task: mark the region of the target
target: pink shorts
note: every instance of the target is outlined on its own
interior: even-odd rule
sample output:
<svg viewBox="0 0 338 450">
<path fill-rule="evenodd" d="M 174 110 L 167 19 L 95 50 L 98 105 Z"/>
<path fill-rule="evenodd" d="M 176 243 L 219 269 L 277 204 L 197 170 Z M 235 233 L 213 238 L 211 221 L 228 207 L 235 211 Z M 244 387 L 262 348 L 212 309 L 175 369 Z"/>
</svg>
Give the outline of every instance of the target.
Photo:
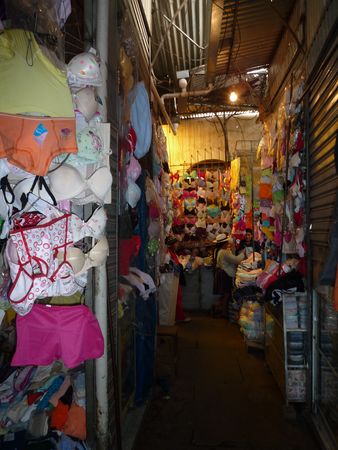
<svg viewBox="0 0 338 450">
<path fill-rule="evenodd" d="M 11 363 L 12 366 L 37 365 L 49 365 L 55 360 L 61 359 L 69 369 L 77 366 L 86 360 L 101 357 L 104 351 L 104 340 L 97 320 L 89 308 L 83 305 L 69 306 L 51 306 L 38 304 L 33 306 L 29 314 L 22 316 L 18 315 L 16 319 L 17 335 L 17 347 Z"/>
</svg>

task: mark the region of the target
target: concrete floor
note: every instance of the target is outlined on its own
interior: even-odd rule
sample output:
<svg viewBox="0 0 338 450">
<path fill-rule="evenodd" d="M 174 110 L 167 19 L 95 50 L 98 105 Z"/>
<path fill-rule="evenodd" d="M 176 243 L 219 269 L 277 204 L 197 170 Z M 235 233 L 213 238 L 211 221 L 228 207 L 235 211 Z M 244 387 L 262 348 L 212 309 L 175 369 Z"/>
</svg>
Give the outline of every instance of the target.
<svg viewBox="0 0 338 450">
<path fill-rule="evenodd" d="M 179 355 L 176 377 L 173 372 L 173 362 L 170 358 L 170 340 L 159 341 L 158 364 L 157 371 L 160 382 L 154 390 L 154 395 L 144 419 L 133 450 L 212 450 L 216 449 L 257 450 L 318 450 L 315 439 L 303 416 L 291 420 L 285 418 L 283 397 L 264 363 L 262 351 L 252 349 L 248 351 L 237 326 L 230 324 L 223 319 L 214 319 L 209 316 L 195 315 L 191 322 L 179 326 Z M 170 398 L 165 400 L 164 390 L 168 381 Z"/>
</svg>

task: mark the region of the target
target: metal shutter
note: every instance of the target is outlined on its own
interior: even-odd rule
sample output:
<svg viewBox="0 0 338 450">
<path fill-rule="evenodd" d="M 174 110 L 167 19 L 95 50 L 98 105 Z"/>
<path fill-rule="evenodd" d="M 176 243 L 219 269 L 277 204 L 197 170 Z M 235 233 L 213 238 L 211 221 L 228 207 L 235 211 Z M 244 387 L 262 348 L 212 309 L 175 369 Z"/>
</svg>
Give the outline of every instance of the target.
<svg viewBox="0 0 338 450">
<path fill-rule="evenodd" d="M 310 233 L 311 255 L 313 270 L 313 281 L 315 285 L 327 255 L 328 251 L 330 224 L 332 220 L 338 179 L 335 169 L 334 150 L 338 121 L 337 98 L 338 94 L 337 73 L 337 58 L 338 52 L 337 45 L 338 41 L 337 36 L 313 79 L 309 96 L 309 129 L 308 133 L 309 145 L 309 201 L 311 229 Z"/>
</svg>

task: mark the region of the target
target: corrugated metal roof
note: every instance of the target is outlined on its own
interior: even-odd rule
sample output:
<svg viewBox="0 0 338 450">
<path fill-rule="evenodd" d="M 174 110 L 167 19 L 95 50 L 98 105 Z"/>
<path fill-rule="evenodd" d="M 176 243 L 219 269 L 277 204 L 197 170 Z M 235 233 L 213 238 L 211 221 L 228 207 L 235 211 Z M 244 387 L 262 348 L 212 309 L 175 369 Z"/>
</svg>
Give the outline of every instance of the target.
<svg viewBox="0 0 338 450">
<path fill-rule="evenodd" d="M 282 21 L 275 11 L 275 8 L 284 20 L 287 20 L 295 2 L 284 0 L 276 0 L 272 2 L 265 0 L 236 0 L 232 1 L 226 1 L 224 6 L 222 24 L 220 32 L 220 47 L 222 42 L 229 40 L 229 46 L 218 54 L 217 61 L 217 74 L 223 74 L 225 69 L 229 69 L 227 74 L 246 71 L 255 66 L 262 66 L 267 65 L 271 62 L 273 54 L 281 37 L 284 26 Z"/>
<path fill-rule="evenodd" d="M 235 74 L 244 74 L 250 69 L 269 65 L 285 29 L 285 25 L 296 2 L 291 0 L 153 0 L 152 58 L 154 75 L 158 81 L 159 89 L 164 91 L 178 91 L 176 74 L 177 70 L 189 70 L 191 75 L 196 70 L 204 70 L 205 75 L 192 76 L 189 81 L 188 90 L 199 89 L 205 87 L 210 79 L 219 86 L 219 81 Z M 216 24 L 219 29 L 211 28 L 211 21 Z M 189 102 L 193 102 L 194 98 L 189 98 Z"/>
<path fill-rule="evenodd" d="M 190 70 L 206 63 L 206 48 L 207 44 L 210 22 L 211 0 L 153 0 L 152 28 L 152 57 L 154 70 L 156 77 L 160 80 L 167 79 L 168 75 L 172 80 L 176 80 L 176 71 L 183 70 Z"/>
</svg>

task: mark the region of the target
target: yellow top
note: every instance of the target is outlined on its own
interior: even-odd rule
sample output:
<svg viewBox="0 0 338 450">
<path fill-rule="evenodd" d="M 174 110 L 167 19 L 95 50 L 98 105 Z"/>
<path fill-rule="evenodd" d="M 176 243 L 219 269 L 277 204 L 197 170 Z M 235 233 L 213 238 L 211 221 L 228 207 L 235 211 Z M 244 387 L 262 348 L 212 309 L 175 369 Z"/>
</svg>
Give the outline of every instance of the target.
<svg viewBox="0 0 338 450">
<path fill-rule="evenodd" d="M 74 113 L 71 94 L 67 81 L 66 74 L 60 70 L 44 55 L 36 41 L 33 33 L 19 29 L 10 29 L 0 32 L 0 112 L 13 114 L 24 113 L 54 117 L 74 117 Z"/>
</svg>

